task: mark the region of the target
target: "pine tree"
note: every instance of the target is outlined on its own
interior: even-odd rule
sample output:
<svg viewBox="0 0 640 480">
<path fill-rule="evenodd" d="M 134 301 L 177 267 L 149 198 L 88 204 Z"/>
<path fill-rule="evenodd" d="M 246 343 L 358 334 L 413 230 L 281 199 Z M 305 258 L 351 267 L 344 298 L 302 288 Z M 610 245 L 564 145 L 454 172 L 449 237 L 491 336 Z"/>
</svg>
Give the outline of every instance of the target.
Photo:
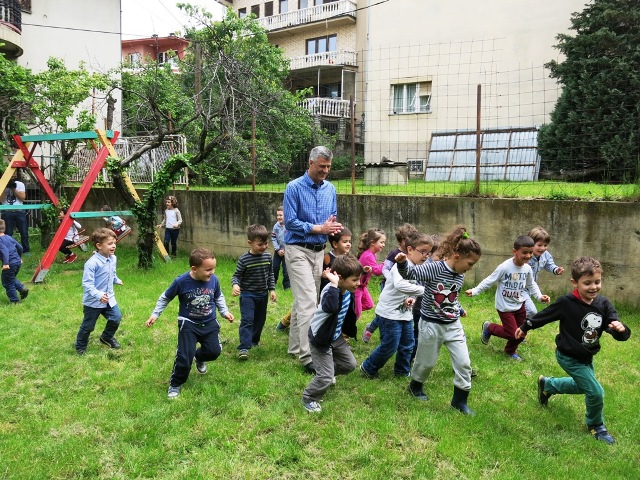
<svg viewBox="0 0 640 480">
<path fill-rule="evenodd" d="M 539 149 L 543 162 L 543 169 L 567 179 L 625 182 L 638 181 L 640 156 L 640 2 L 636 0 L 593 0 L 582 12 L 572 14 L 571 25 L 576 35 L 560 34 L 556 37 L 559 43 L 555 47 L 566 57 L 562 62 L 552 61 L 545 65 L 563 88 L 551 116 L 551 122 L 542 127 L 539 134 Z"/>
</svg>

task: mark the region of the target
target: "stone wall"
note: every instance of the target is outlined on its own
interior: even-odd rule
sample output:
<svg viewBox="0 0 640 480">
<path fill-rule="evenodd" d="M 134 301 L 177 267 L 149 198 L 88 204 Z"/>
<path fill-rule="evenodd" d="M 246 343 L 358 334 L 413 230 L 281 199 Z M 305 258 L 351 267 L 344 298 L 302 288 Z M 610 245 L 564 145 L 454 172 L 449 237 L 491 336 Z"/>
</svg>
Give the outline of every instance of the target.
<svg viewBox="0 0 640 480">
<path fill-rule="evenodd" d="M 481 261 L 467 275 L 467 283 L 476 284 L 493 271 L 499 263 L 510 256 L 515 237 L 528 232 L 531 227 L 541 225 L 552 235 L 550 250 L 556 262 L 567 270 L 561 277 L 543 273 L 540 280 L 543 293 L 557 294 L 571 289 L 569 268 L 572 260 L 581 254 L 596 257 L 603 263 L 604 271 L 603 293 L 613 300 L 634 306 L 640 305 L 635 283 L 640 276 L 640 230 L 636 203 L 561 201 L 407 196 L 340 195 L 338 199 L 339 211 L 338 219 L 354 233 L 354 252 L 357 246 L 357 236 L 368 228 L 379 227 L 387 232 L 387 248 L 384 255 L 397 246 L 394 235 L 395 227 L 407 221 L 426 233 L 444 233 L 457 224 L 465 224 L 484 249 Z M 180 250 L 187 251 L 197 246 L 209 246 L 216 254 L 237 257 L 246 250 L 245 228 L 252 223 L 262 223 L 270 229 L 275 222 L 275 210 L 282 202 L 282 193 L 223 192 L 219 191 L 175 191 L 185 223 L 178 242 Z M 125 208 L 114 190 L 93 188 L 83 210 L 98 210 L 102 204 L 108 203 L 115 209 Z M 86 219 L 84 223 L 88 231 L 100 224 L 100 219 Z M 132 245 L 135 239 L 135 220 L 131 219 L 134 233 L 124 241 Z M 163 212 L 158 209 L 158 220 Z"/>
</svg>

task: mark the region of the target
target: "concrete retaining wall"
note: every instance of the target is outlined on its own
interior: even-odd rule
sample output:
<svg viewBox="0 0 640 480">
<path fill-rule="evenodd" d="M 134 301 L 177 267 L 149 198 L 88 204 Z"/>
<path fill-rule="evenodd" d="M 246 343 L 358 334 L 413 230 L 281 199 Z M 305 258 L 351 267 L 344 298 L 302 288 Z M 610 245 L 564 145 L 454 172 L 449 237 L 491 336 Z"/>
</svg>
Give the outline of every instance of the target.
<svg viewBox="0 0 640 480">
<path fill-rule="evenodd" d="M 552 235 L 550 250 L 556 262 L 567 270 L 561 277 L 543 273 L 540 282 L 543 293 L 557 294 L 571 289 L 569 267 L 572 260 L 579 255 L 593 256 L 602 262 L 604 269 L 603 293 L 613 300 L 634 306 L 640 305 L 636 283 L 640 276 L 640 229 L 637 204 L 631 203 L 461 198 L 443 198 L 412 196 L 343 195 L 338 198 L 339 211 L 338 219 L 354 233 L 354 252 L 357 245 L 357 236 L 368 228 L 379 227 L 387 231 L 387 253 L 396 246 L 394 234 L 396 226 L 405 222 L 413 223 L 418 229 L 427 233 L 444 233 L 457 224 L 465 224 L 484 249 L 481 260 L 467 276 L 467 283 L 476 285 L 502 261 L 510 256 L 513 242 L 516 236 L 527 233 L 531 227 L 541 225 Z M 282 202 L 282 193 L 223 192 L 219 191 L 175 191 L 184 221 L 178 244 L 181 251 L 188 251 L 197 246 L 209 246 L 216 254 L 237 257 L 246 250 L 245 228 L 252 223 L 262 223 L 270 230 L 275 222 L 275 210 Z M 123 208 L 114 190 L 93 188 L 83 210 L 97 210 L 105 202 L 115 209 Z M 101 225 L 100 219 L 83 221 L 88 231 Z M 134 232 L 125 242 L 133 244 L 135 238 L 135 221 L 130 219 Z M 162 213 L 159 208 L 158 220 Z"/>
</svg>

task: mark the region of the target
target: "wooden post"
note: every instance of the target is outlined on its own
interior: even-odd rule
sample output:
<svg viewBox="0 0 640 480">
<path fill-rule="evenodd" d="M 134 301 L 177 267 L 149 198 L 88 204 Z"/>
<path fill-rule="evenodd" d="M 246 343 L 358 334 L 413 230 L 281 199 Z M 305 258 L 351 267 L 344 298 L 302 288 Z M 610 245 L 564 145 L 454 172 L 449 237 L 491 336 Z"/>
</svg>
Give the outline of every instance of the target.
<svg viewBox="0 0 640 480">
<path fill-rule="evenodd" d="M 475 195 L 478 196 L 480 195 L 480 171 L 481 149 L 481 84 L 477 84 L 477 115 L 476 138 L 476 161 L 475 184 Z"/>
</svg>

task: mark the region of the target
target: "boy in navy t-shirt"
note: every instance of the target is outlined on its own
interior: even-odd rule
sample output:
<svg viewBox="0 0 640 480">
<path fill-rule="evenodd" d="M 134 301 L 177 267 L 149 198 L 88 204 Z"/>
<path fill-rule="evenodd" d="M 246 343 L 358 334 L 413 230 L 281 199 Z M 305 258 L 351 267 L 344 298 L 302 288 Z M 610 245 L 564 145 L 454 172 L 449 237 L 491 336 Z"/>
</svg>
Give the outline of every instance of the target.
<svg viewBox="0 0 640 480">
<path fill-rule="evenodd" d="M 197 369 L 200 374 L 205 374 L 207 370 L 206 362 L 215 360 L 221 353 L 219 338 L 220 325 L 216 318 L 216 308 L 229 322 L 233 322 L 234 317 L 227 307 L 218 279 L 215 275 L 216 261 L 214 254 L 205 248 L 195 248 L 190 255 L 190 271 L 176 278 L 166 291 L 160 295 L 154 310 L 145 325 L 151 327 L 172 299 L 178 296 L 179 300 L 178 326 L 179 330 L 177 351 L 168 391 L 168 399 L 174 399 L 180 395 L 181 386 L 187 381 L 194 357 Z M 196 349 L 196 343 L 200 343 L 200 348 Z"/>
</svg>

